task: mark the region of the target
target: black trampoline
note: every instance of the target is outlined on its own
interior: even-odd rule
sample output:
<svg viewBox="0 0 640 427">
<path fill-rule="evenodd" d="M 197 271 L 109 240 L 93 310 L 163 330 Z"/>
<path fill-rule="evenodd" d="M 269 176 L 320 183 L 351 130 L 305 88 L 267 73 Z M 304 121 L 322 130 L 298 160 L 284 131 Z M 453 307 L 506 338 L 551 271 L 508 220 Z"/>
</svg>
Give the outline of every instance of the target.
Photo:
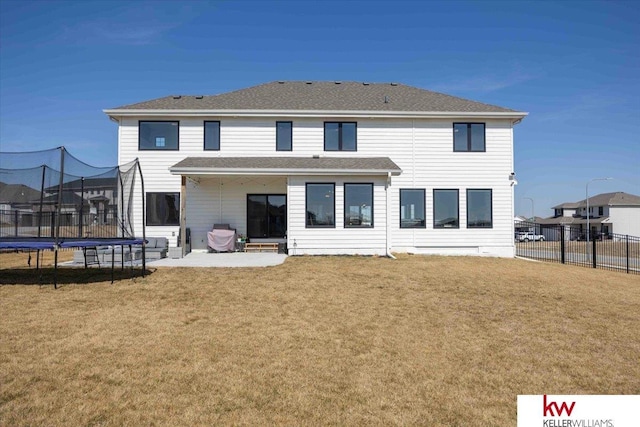
<svg viewBox="0 0 640 427">
<path fill-rule="evenodd" d="M 31 152 L 0 152 L 0 251 L 24 250 L 37 252 L 36 268 L 40 269 L 40 251 L 54 251 L 54 287 L 57 287 L 58 250 L 69 248 L 82 248 L 85 255 L 84 267 L 87 268 L 86 253 L 87 248 L 109 248 L 112 252 L 111 260 L 112 280 L 118 246 L 123 268 L 125 260 L 125 248 L 141 247 L 142 276 L 145 271 L 145 217 L 141 215 L 136 224 L 132 213 L 133 197 L 140 197 L 144 213 L 144 181 L 138 160 L 122 165 L 111 167 L 95 167 L 81 161 L 67 152 L 63 146 L 55 149 Z M 141 237 L 136 237 L 136 228 L 140 231 Z"/>
</svg>

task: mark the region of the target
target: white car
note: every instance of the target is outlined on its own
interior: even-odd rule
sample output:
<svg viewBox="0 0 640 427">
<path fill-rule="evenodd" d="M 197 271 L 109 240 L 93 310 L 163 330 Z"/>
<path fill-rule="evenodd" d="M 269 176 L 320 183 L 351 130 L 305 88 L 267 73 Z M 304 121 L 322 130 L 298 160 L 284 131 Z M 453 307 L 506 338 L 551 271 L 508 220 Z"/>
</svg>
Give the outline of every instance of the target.
<svg viewBox="0 0 640 427">
<path fill-rule="evenodd" d="M 534 232 L 520 232 L 522 233 L 518 233 L 517 239 L 519 242 L 540 241 L 544 241 L 545 237 L 543 235 L 532 233 Z"/>
</svg>

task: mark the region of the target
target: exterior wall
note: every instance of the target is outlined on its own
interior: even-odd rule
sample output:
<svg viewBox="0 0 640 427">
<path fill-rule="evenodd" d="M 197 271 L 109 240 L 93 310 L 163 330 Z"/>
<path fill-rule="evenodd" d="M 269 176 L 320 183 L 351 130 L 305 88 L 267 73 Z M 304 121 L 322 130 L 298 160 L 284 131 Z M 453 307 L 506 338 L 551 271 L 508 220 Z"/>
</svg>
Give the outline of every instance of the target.
<svg viewBox="0 0 640 427">
<path fill-rule="evenodd" d="M 611 206 L 609 210 L 610 213 L 609 217 L 611 224 L 611 232 L 618 234 L 622 234 L 636 236 L 640 237 L 640 206 L 632 207 L 625 207 Z"/>
<path fill-rule="evenodd" d="M 386 177 L 342 177 L 311 176 L 307 177 L 289 177 L 288 210 L 288 244 L 289 254 L 295 255 L 334 254 L 369 255 L 386 255 L 386 249 Z M 335 183 L 335 228 L 306 228 L 306 183 Z M 373 183 L 373 228 L 344 227 L 344 183 Z"/>
<path fill-rule="evenodd" d="M 427 119 L 414 120 L 357 118 L 352 119 L 314 118 L 219 118 L 213 117 L 180 118 L 179 151 L 138 151 L 138 120 L 177 120 L 173 117 L 148 117 L 122 118 L 119 130 L 119 162 L 124 163 L 139 158 L 144 176 L 146 191 L 180 192 L 180 177 L 171 175 L 167 169 L 187 157 L 276 156 L 296 156 L 309 157 L 315 154 L 330 157 L 390 157 L 403 171 L 402 175 L 393 177 L 389 193 L 391 220 L 391 245 L 394 251 L 404 252 L 514 256 L 513 191 L 509 175 L 513 170 L 513 142 L 511 120 Z M 343 234 L 346 243 L 338 243 L 336 232 L 341 229 L 304 230 L 290 229 L 290 239 L 296 239 L 298 253 L 337 253 L 349 249 L 379 253 L 386 223 L 378 210 L 384 205 L 378 200 L 383 194 L 386 177 L 375 180 L 375 229 L 357 229 L 358 234 Z M 401 188 L 425 189 L 427 229 L 399 229 L 399 192 Z M 493 189 L 493 229 L 466 229 L 466 189 Z M 460 229 L 433 229 L 433 189 L 459 189 Z M 341 121 L 357 121 L 357 152 L 324 152 L 324 121 Z M 457 122 L 486 122 L 486 152 L 453 152 L 453 123 Z M 289 215 L 294 222 L 304 211 L 304 184 L 299 177 L 290 177 Z M 275 151 L 275 122 L 279 120 L 293 121 L 293 151 Z M 221 124 L 221 151 L 203 151 L 204 120 L 219 120 Z M 213 224 L 205 212 L 195 212 L 188 194 L 187 223 L 192 229 L 192 237 Z M 193 192 L 198 207 L 204 211 L 216 208 L 207 198 L 220 196 L 208 187 Z M 147 235 L 168 237 L 174 246 L 179 227 L 147 227 Z M 135 199 L 135 231 L 141 228 L 142 209 Z M 352 178 L 331 180 L 315 177 L 321 181 L 336 182 L 336 191 L 342 191 L 339 182 L 357 182 Z M 336 199 L 336 220 L 341 221 L 342 200 Z M 234 215 L 244 220 L 247 212 L 239 212 L 245 206 L 238 205 Z"/>
</svg>

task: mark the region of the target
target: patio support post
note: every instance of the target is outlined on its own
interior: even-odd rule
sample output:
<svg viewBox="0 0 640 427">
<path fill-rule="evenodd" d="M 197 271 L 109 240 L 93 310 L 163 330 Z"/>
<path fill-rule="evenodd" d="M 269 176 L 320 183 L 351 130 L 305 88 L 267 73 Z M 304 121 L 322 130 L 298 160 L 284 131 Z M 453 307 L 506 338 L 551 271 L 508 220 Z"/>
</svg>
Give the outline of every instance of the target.
<svg viewBox="0 0 640 427">
<path fill-rule="evenodd" d="M 186 176 L 182 175 L 181 178 L 180 208 L 180 241 L 182 257 L 186 256 L 186 192 Z"/>
</svg>

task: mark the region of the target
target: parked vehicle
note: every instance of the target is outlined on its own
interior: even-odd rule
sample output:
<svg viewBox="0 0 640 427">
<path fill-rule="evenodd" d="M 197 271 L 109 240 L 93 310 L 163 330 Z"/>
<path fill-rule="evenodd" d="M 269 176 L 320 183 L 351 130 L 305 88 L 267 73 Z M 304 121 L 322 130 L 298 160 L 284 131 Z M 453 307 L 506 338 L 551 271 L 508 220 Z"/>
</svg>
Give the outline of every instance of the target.
<svg viewBox="0 0 640 427">
<path fill-rule="evenodd" d="M 589 238 L 591 240 L 608 240 L 612 238 L 612 237 L 609 233 L 605 232 L 601 232 L 597 231 L 599 232 L 594 232 L 590 233 Z M 581 241 L 585 241 L 586 239 L 586 232 L 581 232 L 576 236 L 575 240 Z"/>
<path fill-rule="evenodd" d="M 519 232 L 517 236 L 516 240 L 520 242 L 539 241 L 544 241 L 545 237 L 543 235 L 532 233 L 534 232 Z"/>
</svg>

